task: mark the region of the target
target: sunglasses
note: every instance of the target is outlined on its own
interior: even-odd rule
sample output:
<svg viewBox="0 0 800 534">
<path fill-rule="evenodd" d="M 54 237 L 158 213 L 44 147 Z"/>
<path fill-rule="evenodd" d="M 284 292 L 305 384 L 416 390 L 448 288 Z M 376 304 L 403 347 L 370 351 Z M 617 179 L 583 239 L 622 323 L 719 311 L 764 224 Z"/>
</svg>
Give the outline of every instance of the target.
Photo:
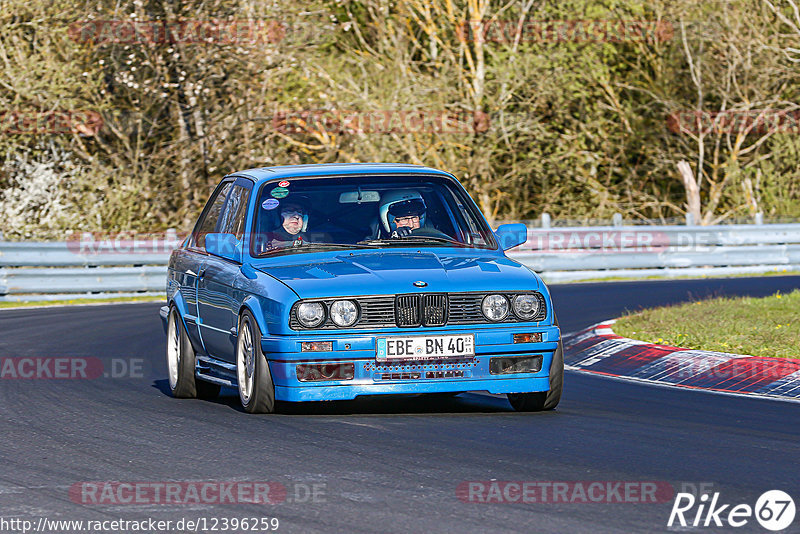
<svg viewBox="0 0 800 534">
<path fill-rule="evenodd" d="M 304 214 L 302 211 L 295 209 L 286 209 L 288 210 L 281 211 L 281 215 L 284 219 L 288 219 L 294 217 L 303 218 Z"/>
</svg>

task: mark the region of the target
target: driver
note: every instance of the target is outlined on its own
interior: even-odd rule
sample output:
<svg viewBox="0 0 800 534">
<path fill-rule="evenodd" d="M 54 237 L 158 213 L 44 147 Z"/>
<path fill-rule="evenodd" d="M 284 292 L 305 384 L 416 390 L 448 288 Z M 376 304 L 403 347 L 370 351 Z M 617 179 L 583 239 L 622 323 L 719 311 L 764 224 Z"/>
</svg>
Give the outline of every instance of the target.
<svg viewBox="0 0 800 534">
<path fill-rule="evenodd" d="M 381 221 L 387 233 L 392 237 L 407 237 L 417 230 L 425 226 L 426 212 L 426 205 L 420 193 L 414 190 L 391 191 L 384 195 L 380 209 Z"/>
</svg>

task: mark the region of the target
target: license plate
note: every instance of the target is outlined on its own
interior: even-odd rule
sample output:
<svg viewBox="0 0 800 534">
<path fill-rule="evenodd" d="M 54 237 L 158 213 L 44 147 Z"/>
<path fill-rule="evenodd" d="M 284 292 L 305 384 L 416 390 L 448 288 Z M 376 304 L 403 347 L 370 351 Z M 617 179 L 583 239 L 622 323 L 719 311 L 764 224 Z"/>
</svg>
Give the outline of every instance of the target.
<svg viewBox="0 0 800 534">
<path fill-rule="evenodd" d="M 474 356 L 474 335 L 419 336 L 403 337 L 378 338 L 376 360 L 419 360 Z"/>
</svg>

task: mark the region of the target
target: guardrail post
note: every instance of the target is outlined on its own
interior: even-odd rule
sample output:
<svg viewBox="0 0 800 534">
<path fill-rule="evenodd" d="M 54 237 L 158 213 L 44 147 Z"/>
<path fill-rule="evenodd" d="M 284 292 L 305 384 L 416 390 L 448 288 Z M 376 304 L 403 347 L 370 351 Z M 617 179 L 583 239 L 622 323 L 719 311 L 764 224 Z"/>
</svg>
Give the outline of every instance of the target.
<svg viewBox="0 0 800 534">
<path fill-rule="evenodd" d="M 547 213 L 542 213 L 541 218 L 541 224 L 542 228 L 550 228 L 551 226 L 551 218 L 549 214 Z"/>
<path fill-rule="evenodd" d="M 755 224 L 758 225 L 763 225 L 763 213 L 761 212 L 755 214 Z M 0 237 L 1 239 L 1 235 L 0 233 Z"/>
<path fill-rule="evenodd" d="M 619 227 L 623 226 L 623 221 L 622 214 L 618 213 L 615 213 L 612 218 L 612 225 L 615 227 Z"/>
<path fill-rule="evenodd" d="M 695 225 L 694 216 L 692 213 L 688 212 L 686 214 L 686 226 L 693 226 Z"/>
</svg>

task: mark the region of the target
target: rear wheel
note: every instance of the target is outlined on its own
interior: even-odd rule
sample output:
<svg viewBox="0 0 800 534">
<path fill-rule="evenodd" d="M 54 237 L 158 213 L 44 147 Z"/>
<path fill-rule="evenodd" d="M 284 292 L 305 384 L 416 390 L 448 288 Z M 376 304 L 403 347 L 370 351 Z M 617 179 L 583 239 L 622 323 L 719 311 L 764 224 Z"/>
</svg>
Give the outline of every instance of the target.
<svg viewBox="0 0 800 534">
<path fill-rule="evenodd" d="M 523 393 L 508 393 L 507 397 L 512 407 L 517 411 L 541 411 L 554 409 L 559 403 L 563 389 L 564 362 L 563 357 L 563 344 L 561 338 L 559 338 L 558 346 L 554 353 L 550 368 L 549 379 L 550 390 L 545 392 Z M 554 315 L 554 324 L 558 327 L 558 320 Z"/>
<path fill-rule="evenodd" d="M 237 372 L 237 380 L 241 403 L 245 411 L 249 413 L 273 413 L 275 409 L 275 393 L 270 371 L 265 357 L 261 349 L 261 333 L 250 311 L 244 311 L 240 317 L 236 352 Z"/>
</svg>

